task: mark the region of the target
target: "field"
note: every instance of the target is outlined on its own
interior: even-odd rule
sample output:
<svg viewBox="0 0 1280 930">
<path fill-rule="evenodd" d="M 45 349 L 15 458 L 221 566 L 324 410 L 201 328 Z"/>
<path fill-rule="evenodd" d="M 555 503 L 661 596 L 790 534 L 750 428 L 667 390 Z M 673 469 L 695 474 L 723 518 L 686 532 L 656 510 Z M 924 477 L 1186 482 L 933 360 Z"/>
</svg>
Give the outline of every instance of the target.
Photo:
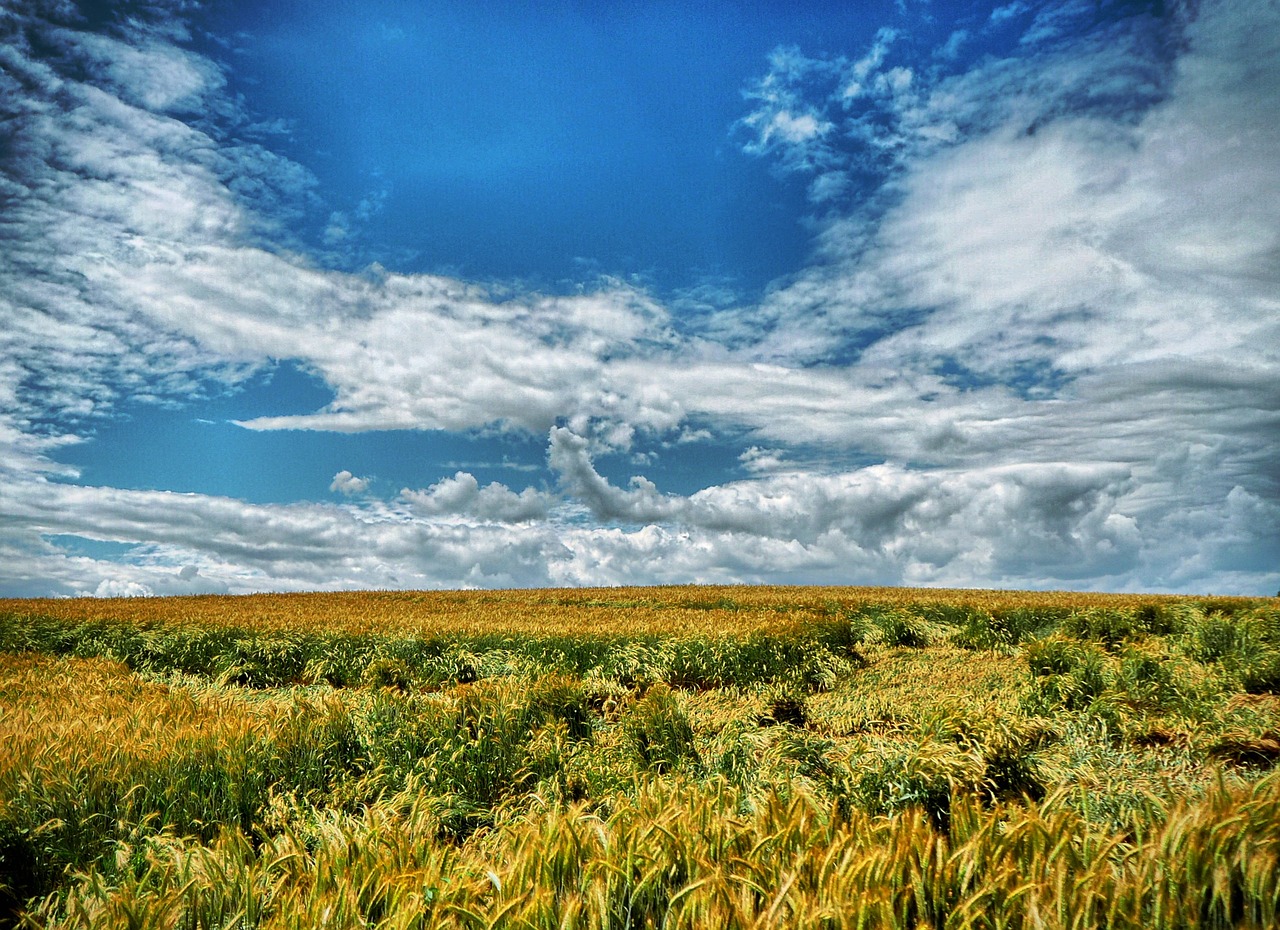
<svg viewBox="0 0 1280 930">
<path fill-rule="evenodd" d="M 440 927 L 585 928 L 703 927 L 1166 928 L 1280 927 L 1280 605 L 1277 600 L 851 588 L 686 587 L 453 593 L 401 592 L 102 600 L 0 600 L 0 926 L 182 928 Z"/>
</svg>

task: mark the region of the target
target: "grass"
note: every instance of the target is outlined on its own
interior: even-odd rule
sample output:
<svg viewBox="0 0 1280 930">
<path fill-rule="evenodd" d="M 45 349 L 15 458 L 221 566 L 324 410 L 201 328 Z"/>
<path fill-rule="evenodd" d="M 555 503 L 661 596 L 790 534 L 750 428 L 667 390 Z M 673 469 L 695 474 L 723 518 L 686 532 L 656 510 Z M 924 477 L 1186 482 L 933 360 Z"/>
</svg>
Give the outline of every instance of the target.
<svg viewBox="0 0 1280 930">
<path fill-rule="evenodd" d="M 0 925 L 150 927 L 1275 927 L 1280 907 L 1280 611 L 1271 600 L 827 588 L 654 588 L 480 593 L 406 593 L 0 602 L 0 859 Z"/>
</svg>

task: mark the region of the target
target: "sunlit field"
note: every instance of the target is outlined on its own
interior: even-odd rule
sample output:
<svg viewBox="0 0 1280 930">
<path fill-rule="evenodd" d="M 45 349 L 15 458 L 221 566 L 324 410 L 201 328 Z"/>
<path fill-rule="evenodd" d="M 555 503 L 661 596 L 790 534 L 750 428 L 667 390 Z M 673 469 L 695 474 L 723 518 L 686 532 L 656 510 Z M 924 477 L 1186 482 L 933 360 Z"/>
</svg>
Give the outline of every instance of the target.
<svg viewBox="0 0 1280 930">
<path fill-rule="evenodd" d="M 0 601 L 0 924 L 52 927 L 226 928 L 269 927 L 946 927 L 1280 927 L 1280 603 L 1265 599 L 851 588 L 675 587 L 456 593 L 396 592 L 220 597 Z"/>
</svg>

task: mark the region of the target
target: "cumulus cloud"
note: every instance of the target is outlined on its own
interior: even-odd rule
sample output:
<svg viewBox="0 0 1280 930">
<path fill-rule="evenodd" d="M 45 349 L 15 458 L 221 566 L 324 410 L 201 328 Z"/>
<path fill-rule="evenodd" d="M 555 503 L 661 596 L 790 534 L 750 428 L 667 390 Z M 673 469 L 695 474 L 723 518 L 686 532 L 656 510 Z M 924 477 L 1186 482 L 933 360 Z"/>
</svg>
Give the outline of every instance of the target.
<svg viewBox="0 0 1280 930">
<path fill-rule="evenodd" d="M 648 481 L 621 492 L 599 476 L 574 435 L 558 434 L 552 441 L 558 467 L 573 468 L 570 492 L 610 526 L 530 519 L 532 497 L 494 485 L 477 489 L 467 476 L 447 480 L 416 496 L 406 491 L 403 505 L 258 505 L 212 496 L 62 485 L 7 487 L 0 501 L 10 522 L 27 528 L 9 541 L 0 581 L 9 584 L 38 572 L 55 591 L 115 596 L 203 591 L 364 587 L 514 586 L 677 579 L 759 582 L 774 577 L 833 582 L 962 583 L 968 575 L 1015 584 L 1097 583 L 1140 558 L 1141 538 L 1134 521 L 1117 510 L 1128 478 L 1120 468 L 1064 465 L 968 472 L 921 473 L 887 465 L 819 477 L 795 474 L 715 486 L 687 497 L 661 493 Z M 116 562 L 69 556 L 42 540 L 65 533 L 139 546 Z M 436 518 L 447 510 L 481 519 L 461 524 Z"/>
<path fill-rule="evenodd" d="M 92 593 L 100 580 L 134 581 L 159 593 L 191 592 L 195 587 L 233 591 L 408 587 L 497 587 L 550 585 L 553 565 L 570 557 L 562 542 L 547 527 L 508 528 L 500 524 L 460 525 L 418 518 L 408 509 L 371 502 L 361 505 L 294 504 L 264 505 L 205 495 L 33 483 L 6 487 L 0 494 L 0 505 L 13 532 L 4 551 L 9 556 L 0 567 L 0 585 L 11 589 L 39 577 L 46 593 Z M 64 533 L 100 540 L 143 544 L 117 561 L 70 555 L 45 540 Z M 180 577 L 183 564 L 197 566 L 198 576 Z"/>
<path fill-rule="evenodd" d="M 739 455 L 739 460 L 747 471 L 756 474 L 781 471 L 790 469 L 783 453 L 777 450 L 755 446 L 751 446 Z"/>
<path fill-rule="evenodd" d="M 330 491 L 339 493 L 348 496 L 363 493 L 369 487 L 369 479 L 354 476 L 349 470 L 342 470 L 335 474 L 329 487 Z"/>
<path fill-rule="evenodd" d="M 527 487 L 518 494 L 497 481 L 481 487 L 477 479 L 469 473 L 460 471 L 451 478 L 446 478 L 424 490 L 403 489 L 400 496 L 413 512 L 431 516 L 456 516 L 503 523 L 520 523 L 545 519 L 551 507 L 557 502 L 555 496 Z"/>
<path fill-rule="evenodd" d="M 94 590 L 94 597 L 150 597 L 155 595 L 152 589 L 146 585 L 132 580 L 110 579 L 103 579 Z"/>
<path fill-rule="evenodd" d="M 1124 465 L 1063 463 L 927 471 L 889 464 L 832 473 L 792 472 L 716 485 L 687 496 L 663 492 L 643 478 L 618 489 L 594 469 L 586 441 L 567 430 L 552 434 L 549 455 L 570 498 L 564 505 L 492 484 L 482 489 L 466 472 L 419 492 L 403 491 L 400 503 L 258 505 L 209 496 L 64 485 L 6 487 L 0 500 L 11 526 L 26 527 L 7 541 L 0 582 L 10 588 L 36 575 L 60 593 L 154 593 L 395 587 L 514 586 L 597 583 L 774 581 L 935 585 L 997 584 L 1003 586 L 1117 588 L 1159 585 L 1177 588 L 1218 576 L 1240 586 L 1266 583 L 1275 545 L 1250 552 L 1278 514 L 1275 505 L 1241 489 L 1232 491 L 1225 514 L 1208 505 L 1183 514 L 1160 507 L 1150 515 L 1132 512 L 1135 478 Z M 136 545 L 124 559 L 107 561 L 67 555 L 43 540 L 67 533 Z M 573 503 L 584 506 L 596 523 L 573 518 Z M 1187 538 L 1195 539 L 1190 565 L 1170 556 L 1188 556 Z"/>
<path fill-rule="evenodd" d="M 549 460 L 569 492 L 601 520 L 635 523 L 671 524 L 725 535 L 763 537 L 812 549 L 854 549 L 897 578 L 954 572 L 962 566 L 985 577 L 1083 578 L 1124 572 L 1135 566 L 1141 541 L 1136 521 L 1123 512 L 1122 499 L 1132 483 L 1127 467 L 1111 464 L 1048 463 L 961 471 L 923 471 L 884 464 L 836 474 L 792 473 L 710 487 L 687 497 L 661 493 L 651 481 L 636 476 L 628 489 L 614 487 L 593 468 L 585 440 L 562 428 L 552 432 Z"/>
<path fill-rule="evenodd" d="M 587 440 L 568 429 L 557 427 L 550 432 L 549 465 L 558 475 L 567 492 L 585 504 L 597 518 L 608 520 L 622 520 L 638 523 L 670 521 L 682 508 L 681 501 L 660 494 L 653 483 L 642 477 L 633 477 L 630 490 L 617 489 L 596 472 L 589 456 Z"/>
</svg>

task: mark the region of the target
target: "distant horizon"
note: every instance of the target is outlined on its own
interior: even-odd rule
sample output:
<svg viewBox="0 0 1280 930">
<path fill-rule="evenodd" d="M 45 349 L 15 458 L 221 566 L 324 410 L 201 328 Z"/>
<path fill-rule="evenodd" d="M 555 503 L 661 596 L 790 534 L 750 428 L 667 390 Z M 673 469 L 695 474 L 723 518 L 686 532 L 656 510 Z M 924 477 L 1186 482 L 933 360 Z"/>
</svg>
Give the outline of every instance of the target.
<svg viewBox="0 0 1280 930">
<path fill-rule="evenodd" d="M 1280 580 L 1280 10 L 1265 0 L 1219 0 L 1191 5 L 1069 2 L 802 4 L 667 1 L 611 11 L 564 0 L 547 4 L 322 2 L 33 1 L 0 17 L 0 597 L 32 597 L 718 585 L 787 585 L 1272 597 Z"/>
<path fill-rule="evenodd" d="M 106 597 L 96 594 L 0 596 L 0 601 L 61 600 L 69 599 L 124 600 L 131 598 L 161 598 L 208 597 L 212 598 L 287 597 L 376 594 L 485 594 L 555 592 L 589 593 L 595 591 L 703 588 L 732 590 L 745 588 L 828 589 L 859 591 L 916 591 L 929 594 L 976 593 L 1040 595 L 1087 595 L 1105 598 L 1153 598 L 1161 600 L 1211 599 L 1216 600 L 1257 600 L 1280 599 L 1280 595 L 1245 595 L 1226 592 L 1212 592 L 1082 591 L 1070 589 L 1030 589 L 840 584 L 774 584 L 759 582 L 755 583 L 686 583 L 583 585 L 552 587 L 476 588 L 388 588 L 272 591 L 248 591 L 233 593 L 137 594 Z"/>
</svg>

